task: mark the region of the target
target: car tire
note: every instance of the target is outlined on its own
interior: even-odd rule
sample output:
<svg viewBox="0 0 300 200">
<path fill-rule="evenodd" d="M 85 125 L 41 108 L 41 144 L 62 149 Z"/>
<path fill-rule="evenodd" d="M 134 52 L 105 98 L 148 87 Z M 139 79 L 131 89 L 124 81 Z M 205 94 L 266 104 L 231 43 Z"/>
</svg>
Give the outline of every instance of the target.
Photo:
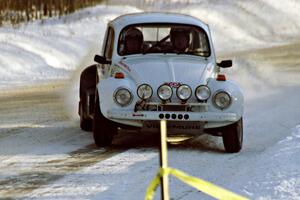
<svg viewBox="0 0 300 200">
<path fill-rule="evenodd" d="M 86 67 L 81 74 L 80 77 L 79 97 L 80 99 L 79 105 L 80 125 L 81 129 L 85 131 L 92 131 L 93 127 L 93 121 L 90 116 L 91 114 L 91 109 L 93 112 L 93 107 L 90 106 L 91 102 L 93 103 L 95 99 L 91 99 L 90 102 L 87 102 L 87 97 L 91 94 L 87 92 L 90 91 L 95 91 L 97 79 L 98 79 L 97 74 L 97 65 L 93 65 Z M 87 104 L 89 104 L 89 107 L 87 107 Z"/>
<path fill-rule="evenodd" d="M 102 115 L 99 104 L 99 98 L 97 94 L 96 95 L 96 99 L 94 109 L 93 129 L 93 135 L 95 143 L 98 147 L 104 147 L 108 146 L 112 143 L 113 137 L 116 133 L 117 133 L 118 129 L 113 123 Z"/>
<path fill-rule="evenodd" d="M 90 118 L 85 118 L 84 115 L 83 103 L 79 103 L 80 115 L 80 128 L 85 131 L 91 132 L 93 128 L 93 120 Z"/>
<path fill-rule="evenodd" d="M 242 147 L 243 139 L 243 122 L 242 117 L 240 120 L 223 128 L 222 129 L 222 134 L 223 142 L 225 149 L 226 152 L 231 153 L 236 153 L 240 151 Z"/>
</svg>

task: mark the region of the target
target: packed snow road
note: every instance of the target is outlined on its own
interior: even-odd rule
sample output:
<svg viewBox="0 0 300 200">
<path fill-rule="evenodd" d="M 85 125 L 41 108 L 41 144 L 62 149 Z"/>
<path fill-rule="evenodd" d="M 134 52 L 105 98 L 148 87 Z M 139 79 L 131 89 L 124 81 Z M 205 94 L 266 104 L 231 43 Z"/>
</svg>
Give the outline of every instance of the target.
<svg viewBox="0 0 300 200">
<path fill-rule="evenodd" d="M 0 169 L 1 173 L 0 178 L 0 199 L 11 199 L 27 197 L 27 194 L 38 188 L 48 184 L 63 177 L 68 174 L 72 173 L 106 159 L 116 154 L 137 146 L 139 142 L 146 144 L 146 141 L 139 141 L 138 139 L 126 144 L 126 140 L 122 139 L 122 132 L 116 139 L 115 146 L 107 149 L 97 149 L 93 143 L 91 134 L 81 131 L 78 127 L 78 121 L 72 121 L 66 109 L 64 97 L 64 91 L 66 87 L 66 83 L 58 82 L 53 82 L 34 87 L 34 86 L 7 91 L 0 96 L 0 118 L 1 122 L 0 131 Z M 118 146 L 118 140 L 122 140 L 122 146 Z"/>
<path fill-rule="evenodd" d="M 76 114 L 77 92 L 72 93 L 68 92 L 69 86 L 66 82 L 52 82 L 45 84 L 3 92 L 0 97 L 0 199 L 143 199 L 147 186 L 157 171 L 158 167 L 157 137 L 147 133 L 129 132 L 121 131 L 110 148 L 104 149 L 95 147 L 91 134 L 80 130 L 78 120 L 71 117 Z M 237 80 L 245 91 L 244 146 L 241 152 L 237 154 L 224 154 L 221 138 L 211 137 L 206 135 L 175 144 L 169 144 L 169 164 L 190 174 L 207 180 L 253 199 L 300 199 L 300 181 L 299 159 L 300 119 L 299 92 L 300 86 L 300 43 L 277 47 L 222 55 L 223 58 L 233 58 L 235 66 L 231 69 L 227 69 L 229 78 Z M 170 191 L 172 199 L 204 199 L 208 197 L 172 178 L 170 178 Z M 71 99 L 73 108 L 68 108 Z"/>
</svg>

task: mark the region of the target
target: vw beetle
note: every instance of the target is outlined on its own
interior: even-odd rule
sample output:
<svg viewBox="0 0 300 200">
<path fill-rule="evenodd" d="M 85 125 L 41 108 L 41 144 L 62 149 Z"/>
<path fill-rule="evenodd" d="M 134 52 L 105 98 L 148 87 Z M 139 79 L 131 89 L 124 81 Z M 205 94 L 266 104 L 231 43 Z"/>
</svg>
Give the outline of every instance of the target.
<svg viewBox="0 0 300 200">
<path fill-rule="evenodd" d="M 93 131 L 94 141 L 97 146 L 102 147 L 110 145 L 119 128 L 129 128 L 133 127 L 148 131 L 159 131 L 159 120 L 167 120 L 169 134 L 194 134 L 198 135 L 206 133 L 217 136 L 222 136 L 226 153 L 238 152 L 242 149 L 243 135 L 243 95 L 239 86 L 231 80 L 226 80 L 226 76 L 220 73 L 220 68 L 227 68 L 232 66 L 232 60 L 224 60 L 217 64 L 210 32 L 208 25 L 196 18 L 187 15 L 167 13 L 138 13 L 120 16 L 108 23 L 101 56 L 97 54 L 94 59 L 97 63 L 84 69 L 80 78 L 80 100 L 79 105 L 80 125 L 83 130 Z"/>
</svg>

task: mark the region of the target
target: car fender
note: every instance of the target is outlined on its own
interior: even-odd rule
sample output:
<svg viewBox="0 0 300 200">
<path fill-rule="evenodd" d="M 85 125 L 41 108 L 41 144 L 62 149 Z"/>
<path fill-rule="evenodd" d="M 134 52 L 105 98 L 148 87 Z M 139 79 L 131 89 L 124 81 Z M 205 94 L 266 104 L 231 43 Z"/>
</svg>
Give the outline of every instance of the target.
<svg viewBox="0 0 300 200">
<path fill-rule="evenodd" d="M 136 94 L 137 87 L 135 83 L 131 80 L 129 79 L 118 79 L 110 77 L 110 78 L 105 79 L 100 81 L 97 85 L 97 87 L 99 98 L 100 109 L 103 115 L 107 118 L 108 118 L 108 110 L 114 109 L 125 110 L 134 110 L 135 104 L 133 103 L 138 101 L 138 98 Z M 122 107 L 115 102 L 114 98 L 114 94 L 117 89 L 122 87 L 128 89 L 132 94 L 132 99 L 131 103 L 127 106 L 126 107 Z"/>
</svg>

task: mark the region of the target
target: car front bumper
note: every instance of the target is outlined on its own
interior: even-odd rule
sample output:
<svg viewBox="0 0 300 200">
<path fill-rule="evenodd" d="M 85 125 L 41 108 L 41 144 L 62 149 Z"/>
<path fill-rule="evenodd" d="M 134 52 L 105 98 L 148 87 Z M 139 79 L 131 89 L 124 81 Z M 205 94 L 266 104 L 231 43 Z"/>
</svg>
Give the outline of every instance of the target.
<svg viewBox="0 0 300 200">
<path fill-rule="evenodd" d="M 182 112 L 168 111 L 170 112 L 164 111 L 140 111 L 136 112 L 128 111 L 112 110 L 108 110 L 107 115 L 108 118 L 120 120 L 142 120 L 147 121 L 160 120 L 164 119 L 170 121 L 192 121 L 213 122 L 234 122 L 239 120 L 240 116 L 239 116 L 235 113 L 227 113 L 205 112 Z"/>
</svg>

